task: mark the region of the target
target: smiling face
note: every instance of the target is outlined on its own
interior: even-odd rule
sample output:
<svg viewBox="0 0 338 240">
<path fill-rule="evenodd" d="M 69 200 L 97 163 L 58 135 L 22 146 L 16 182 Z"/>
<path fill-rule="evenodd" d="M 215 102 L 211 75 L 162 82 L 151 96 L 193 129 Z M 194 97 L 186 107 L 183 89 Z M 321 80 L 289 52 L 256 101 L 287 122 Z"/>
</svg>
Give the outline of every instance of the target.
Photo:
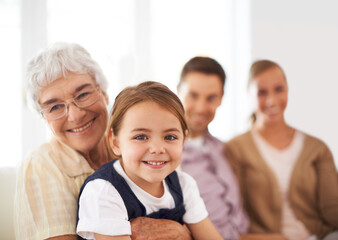
<svg viewBox="0 0 338 240">
<path fill-rule="evenodd" d="M 255 111 L 258 123 L 269 124 L 275 123 L 279 122 L 284 121 L 284 112 L 286 108 L 288 99 L 288 88 L 286 80 L 281 70 L 277 67 L 273 67 L 266 70 L 254 77 L 250 86 L 250 90 L 253 96 L 255 104 Z"/>
<path fill-rule="evenodd" d="M 126 173 L 131 180 L 144 190 L 148 191 L 154 183 L 160 183 L 167 176 L 176 169 L 179 164 L 181 157 L 183 148 L 184 136 L 180 122 L 176 116 L 165 108 L 154 102 L 150 101 L 138 103 L 128 109 L 123 118 L 121 126 L 116 136 L 112 135 L 109 141 L 114 153 L 122 156 L 122 165 Z"/>
<path fill-rule="evenodd" d="M 214 74 L 207 74 L 199 72 L 189 72 L 184 78 L 184 80 L 178 90 L 178 92 L 184 106 L 186 118 L 188 123 L 189 128 L 191 132 L 191 137 L 197 137 L 202 136 L 207 129 L 208 125 L 214 118 L 217 109 L 220 105 L 222 100 L 223 92 L 223 88 L 222 83 L 218 75 Z"/>
<path fill-rule="evenodd" d="M 52 102 L 53 103 L 68 102 L 69 106 L 68 113 L 64 116 L 56 120 L 46 120 L 49 126 L 53 132 L 56 138 L 75 150 L 85 155 L 90 151 L 94 149 L 103 138 L 107 124 L 108 116 L 107 106 L 108 100 L 104 94 L 99 94 L 99 99 L 93 104 L 84 108 L 80 108 L 69 101 L 83 92 L 85 93 L 87 89 L 92 89 L 96 87 L 94 79 L 88 74 L 80 74 L 68 73 L 67 76 L 54 81 L 42 90 L 39 96 L 39 103 L 43 109 Z"/>
</svg>

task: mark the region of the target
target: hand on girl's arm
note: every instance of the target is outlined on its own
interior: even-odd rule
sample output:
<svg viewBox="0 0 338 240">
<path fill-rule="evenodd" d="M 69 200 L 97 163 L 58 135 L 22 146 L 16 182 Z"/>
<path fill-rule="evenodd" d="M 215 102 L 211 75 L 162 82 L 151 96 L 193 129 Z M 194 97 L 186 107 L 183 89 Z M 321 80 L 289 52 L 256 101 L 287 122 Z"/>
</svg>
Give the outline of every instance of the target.
<svg viewBox="0 0 338 240">
<path fill-rule="evenodd" d="M 217 240 L 223 240 L 222 236 L 220 234 L 212 223 L 209 218 L 205 218 L 204 220 L 195 224 L 189 224 L 187 225 L 189 229 L 190 230 L 194 240 L 206 240 L 210 239 Z"/>
<path fill-rule="evenodd" d="M 100 240 L 158 240 L 162 239 L 171 240 L 181 239 L 182 240 L 192 240 L 191 235 L 188 229 L 177 222 L 169 220 L 163 219 L 156 219 L 144 217 L 138 217 L 131 222 L 132 236 L 127 235 L 119 236 L 110 236 L 94 233 L 95 239 Z"/>
<path fill-rule="evenodd" d="M 187 228 L 179 223 L 171 220 L 163 219 L 155 219 L 144 217 L 139 217 L 131 221 L 132 237 L 131 235 L 132 240 L 161 240 L 159 239 L 174 240 L 178 239 L 183 240 L 192 240 L 191 234 Z"/>
</svg>

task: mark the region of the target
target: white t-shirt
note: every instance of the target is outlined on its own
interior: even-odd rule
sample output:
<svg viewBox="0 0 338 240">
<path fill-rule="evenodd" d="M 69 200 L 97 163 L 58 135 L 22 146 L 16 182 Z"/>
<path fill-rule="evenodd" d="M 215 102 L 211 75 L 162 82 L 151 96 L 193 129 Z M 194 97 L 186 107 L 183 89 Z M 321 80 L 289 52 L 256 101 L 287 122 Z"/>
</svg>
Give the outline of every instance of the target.
<svg viewBox="0 0 338 240">
<path fill-rule="evenodd" d="M 95 179 L 86 185 L 81 195 L 79 205 L 79 221 L 77 227 L 77 233 L 82 237 L 88 239 L 94 239 L 94 233 L 98 233 L 104 235 L 116 236 L 121 235 L 131 235 L 131 228 L 126 207 L 122 198 L 119 193 L 113 185 L 107 181 L 102 179 Z M 177 172 L 183 195 L 184 206 L 186 211 L 183 217 L 183 221 L 188 224 L 198 223 L 208 216 L 207 210 L 201 197 L 195 180 L 189 175 L 181 171 Z M 162 197 L 158 198 L 151 195 L 140 188 L 126 175 L 119 161 L 115 161 L 114 166 L 115 170 L 124 178 L 129 186 L 136 196 L 145 207 L 147 215 L 160 209 L 165 208 L 174 208 L 175 204 L 174 200 L 165 181 L 163 181 L 164 187 L 164 193 Z"/>
</svg>

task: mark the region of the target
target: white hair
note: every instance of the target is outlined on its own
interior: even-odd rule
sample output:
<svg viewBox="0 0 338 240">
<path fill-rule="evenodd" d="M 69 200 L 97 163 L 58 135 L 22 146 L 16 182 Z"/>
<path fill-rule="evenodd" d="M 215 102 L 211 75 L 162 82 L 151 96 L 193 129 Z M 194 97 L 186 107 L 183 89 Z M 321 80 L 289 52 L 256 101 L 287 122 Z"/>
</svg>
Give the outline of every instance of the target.
<svg viewBox="0 0 338 240">
<path fill-rule="evenodd" d="M 103 92 L 106 93 L 108 82 L 97 62 L 93 60 L 88 51 L 78 44 L 58 42 L 50 45 L 41 51 L 33 58 L 29 61 L 26 74 L 28 85 L 28 101 L 31 107 L 39 112 L 40 111 L 39 98 L 40 91 L 49 84 L 58 79 L 66 76 L 68 72 L 83 74 L 87 73 L 92 76 Z"/>
</svg>

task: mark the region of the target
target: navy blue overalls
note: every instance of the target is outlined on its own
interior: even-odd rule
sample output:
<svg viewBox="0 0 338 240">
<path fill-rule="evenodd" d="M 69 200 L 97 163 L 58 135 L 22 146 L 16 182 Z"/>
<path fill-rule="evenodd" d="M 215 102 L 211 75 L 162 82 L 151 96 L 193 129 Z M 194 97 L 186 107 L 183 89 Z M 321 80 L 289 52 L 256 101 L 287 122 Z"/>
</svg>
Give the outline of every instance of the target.
<svg viewBox="0 0 338 240">
<path fill-rule="evenodd" d="M 133 219 L 141 216 L 160 219 L 167 219 L 176 221 L 183 224 L 183 216 L 185 212 L 183 201 L 183 196 L 177 173 L 176 171 L 173 172 L 164 179 L 168 185 L 171 194 L 175 202 L 175 208 L 171 209 L 160 209 L 159 211 L 146 215 L 146 210 L 143 204 L 139 200 L 133 192 L 123 177 L 120 175 L 118 173 L 113 166 L 116 160 L 113 161 L 106 163 L 90 176 L 86 179 L 83 185 L 80 190 L 79 199 L 86 184 L 91 181 L 97 179 L 102 179 L 107 181 L 111 183 L 117 190 L 121 196 L 127 209 L 129 221 Z M 77 239 L 83 239 L 79 235 Z M 77 222 L 78 220 L 78 214 L 77 216 Z"/>
</svg>

